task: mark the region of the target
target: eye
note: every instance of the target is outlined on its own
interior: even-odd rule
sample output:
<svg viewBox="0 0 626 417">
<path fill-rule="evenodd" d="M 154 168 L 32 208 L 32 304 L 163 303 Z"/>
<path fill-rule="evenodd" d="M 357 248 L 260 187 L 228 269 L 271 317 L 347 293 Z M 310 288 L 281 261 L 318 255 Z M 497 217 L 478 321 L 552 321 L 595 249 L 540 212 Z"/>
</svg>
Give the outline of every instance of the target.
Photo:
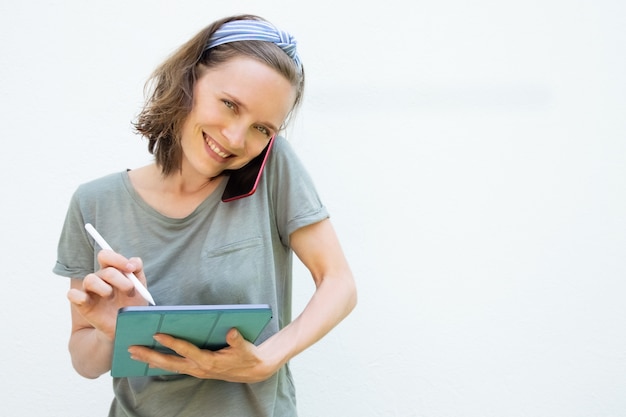
<svg viewBox="0 0 626 417">
<path fill-rule="evenodd" d="M 271 133 L 269 129 L 261 125 L 257 125 L 259 126 L 256 126 L 256 129 L 265 135 L 269 137 L 270 135 L 271 137 Z"/>
<path fill-rule="evenodd" d="M 236 107 L 236 105 L 231 101 L 224 99 L 222 101 L 227 108 L 234 110 Z"/>
</svg>

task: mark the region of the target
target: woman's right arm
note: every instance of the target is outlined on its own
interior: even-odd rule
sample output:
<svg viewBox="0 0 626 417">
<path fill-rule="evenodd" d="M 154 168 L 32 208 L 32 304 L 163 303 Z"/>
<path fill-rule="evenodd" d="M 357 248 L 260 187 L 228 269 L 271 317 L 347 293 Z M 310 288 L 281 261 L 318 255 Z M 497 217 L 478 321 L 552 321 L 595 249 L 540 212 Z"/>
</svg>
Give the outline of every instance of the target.
<svg viewBox="0 0 626 417">
<path fill-rule="evenodd" d="M 111 366 L 111 362 L 113 347 L 113 339 L 102 331 L 98 330 L 81 315 L 76 305 L 71 302 L 71 321 L 72 325 L 69 343 L 69 349 L 74 369 L 81 375 L 87 378 L 96 378 L 109 370 Z M 79 279 L 71 279 L 70 292 L 83 290 L 83 280 Z"/>
<path fill-rule="evenodd" d="M 87 378 L 96 378 L 110 370 L 115 332 L 117 313 L 120 308 L 131 305 L 146 305 L 145 301 L 135 289 L 132 283 L 123 273 L 134 272 L 144 286 L 146 281 L 142 269 L 142 262 L 137 258 L 128 259 L 110 250 L 103 250 L 98 255 L 98 260 L 101 266 L 100 270 L 88 275 L 83 279 L 71 279 L 71 284 L 67 296 L 71 306 L 71 333 L 69 343 L 69 349 L 73 366 L 78 373 Z"/>
</svg>

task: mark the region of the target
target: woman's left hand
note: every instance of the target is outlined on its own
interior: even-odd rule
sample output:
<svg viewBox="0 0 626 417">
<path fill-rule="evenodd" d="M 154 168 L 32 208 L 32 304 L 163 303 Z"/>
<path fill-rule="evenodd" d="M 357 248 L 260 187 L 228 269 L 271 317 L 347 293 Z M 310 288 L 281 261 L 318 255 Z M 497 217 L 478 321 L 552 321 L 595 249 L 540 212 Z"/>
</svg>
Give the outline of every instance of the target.
<svg viewBox="0 0 626 417">
<path fill-rule="evenodd" d="M 249 383 L 260 382 L 270 377 L 277 369 L 267 366 L 261 358 L 258 347 L 246 340 L 235 328 L 229 330 L 226 336 L 227 347 L 216 351 L 201 349 L 187 341 L 164 334 L 158 334 L 154 336 L 155 340 L 164 346 L 173 350 L 179 355 L 161 353 L 149 348 L 140 346 L 133 346 L 128 349 L 132 359 L 147 363 L 150 367 L 163 369 L 204 379 L 217 379 L 232 382 Z"/>
</svg>

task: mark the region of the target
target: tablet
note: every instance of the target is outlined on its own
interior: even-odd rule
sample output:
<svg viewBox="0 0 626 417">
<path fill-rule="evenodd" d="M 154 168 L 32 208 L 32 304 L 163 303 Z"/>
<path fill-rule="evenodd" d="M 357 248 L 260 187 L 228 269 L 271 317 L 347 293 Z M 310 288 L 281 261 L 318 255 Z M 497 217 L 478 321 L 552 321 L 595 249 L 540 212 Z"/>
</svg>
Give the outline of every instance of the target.
<svg viewBox="0 0 626 417">
<path fill-rule="evenodd" d="M 265 304 L 244 304 L 242 305 L 194 305 L 172 306 L 141 306 L 125 307 L 118 311 L 111 375 L 117 377 L 171 375 L 173 372 L 157 368 L 150 368 L 148 364 L 131 359 L 127 348 L 133 345 L 140 345 L 149 347 L 162 352 L 174 354 L 174 352 L 155 341 L 152 336 L 157 333 L 162 333 L 186 340 L 203 349 L 217 350 L 227 346 L 226 333 L 234 326 L 247 341 L 254 342 L 273 317 L 270 306 Z"/>
</svg>

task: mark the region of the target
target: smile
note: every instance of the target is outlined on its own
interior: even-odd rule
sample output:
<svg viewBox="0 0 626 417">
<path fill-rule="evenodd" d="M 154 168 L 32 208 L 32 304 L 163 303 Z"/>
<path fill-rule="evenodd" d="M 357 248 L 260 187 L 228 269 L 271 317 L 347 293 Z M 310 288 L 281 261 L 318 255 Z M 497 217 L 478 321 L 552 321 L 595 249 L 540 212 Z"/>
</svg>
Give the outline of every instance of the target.
<svg viewBox="0 0 626 417">
<path fill-rule="evenodd" d="M 203 133 L 204 138 L 205 142 L 213 152 L 214 152 L 222 158 L 226 159 L 232 156 L 232 154 L 226 152 L 213 141 L 208 138 L 206 134 Z"/>
</svg>

